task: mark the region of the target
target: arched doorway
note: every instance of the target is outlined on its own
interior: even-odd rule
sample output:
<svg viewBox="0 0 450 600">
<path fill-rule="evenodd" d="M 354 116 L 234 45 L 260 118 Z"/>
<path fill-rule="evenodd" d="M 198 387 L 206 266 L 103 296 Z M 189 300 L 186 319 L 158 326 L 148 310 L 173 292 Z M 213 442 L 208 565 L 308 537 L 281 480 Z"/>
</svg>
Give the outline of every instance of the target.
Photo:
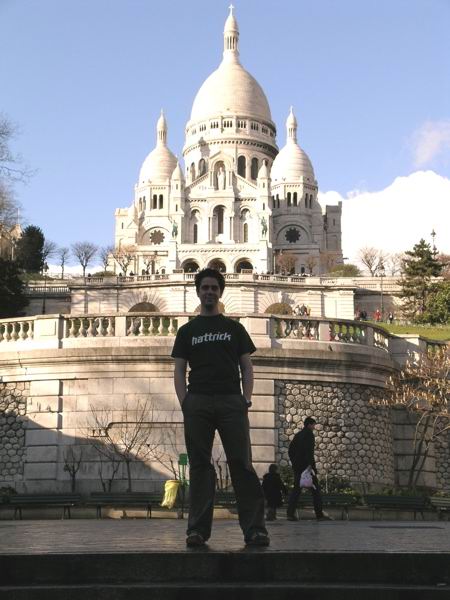
<svg viewBox="0 0 450 600">
<path fill-rule="evenodd" d="M 236 273 L 240 273 L 243 269 L 248 270 L 253 270 L 253 266 L 251 262 L 249 260 L 245 259 L 241 259 L 236 263 L 235 267 L 235 271 Z"/>
<path fill-rule="evenodd" d="M 152 303 L 146 302 L 141 302 L 137 304 L 136 304 L 130 308 L 128 312 L 159 312 L 158 308 Z"/>
<path fill-rule="evenodd" d="M 213 269 L 215 269 L 222 273 L 226 273 L 226 267 L 224 262 L 220 259 L 213 259 L 209 264 L 208 266 Z"/>
<path fill-rule="evenodd" d="M 185 273 L 194 273 L 198 271 L 199 267 L 198 263 L 194 260 L 186 260 L 182 265 L 182 269 L 183 269 Z"/>
</svg>

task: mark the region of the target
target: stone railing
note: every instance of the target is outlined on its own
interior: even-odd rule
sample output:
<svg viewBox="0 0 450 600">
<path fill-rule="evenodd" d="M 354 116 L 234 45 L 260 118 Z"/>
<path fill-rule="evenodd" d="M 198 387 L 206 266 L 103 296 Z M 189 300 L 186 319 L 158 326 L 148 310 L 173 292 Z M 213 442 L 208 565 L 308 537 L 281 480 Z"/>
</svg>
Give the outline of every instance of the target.
<svg viewBox="0 0 450 600">
<path fill-rule="evenodd" d="M 149 338 L 174 338 L 179 327 L 195 315 L 189 314 L 126 313 L 105 315 L 44 315 L 33 317 L 0 320 L 0 351 L 9 351 L 16 349 L 47 347 L 72 347 L 78 345 L 95 344 L 102 339 L 101 345 L 105 345 L 107 339 L 111 345 L 120 345 L 123 338 L 130 344 L 133 340 Z M 347 321 L 338 319 L 308 318 L 293 316 L 263 315 L 229 315 L 245 326 L 259 347 L 283 346 L 285 341 L 320 342 L 366 346 L 389 352 L 390 339 L 393 337 L 377 326 L 359 321 Z"/>
</svg>

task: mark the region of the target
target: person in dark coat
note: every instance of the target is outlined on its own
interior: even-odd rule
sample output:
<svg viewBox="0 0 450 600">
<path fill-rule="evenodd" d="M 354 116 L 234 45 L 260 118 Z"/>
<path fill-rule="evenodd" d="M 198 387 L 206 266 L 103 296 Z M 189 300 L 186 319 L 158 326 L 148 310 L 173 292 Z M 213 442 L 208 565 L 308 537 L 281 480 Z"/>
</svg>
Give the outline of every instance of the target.
<svg viewBox="0 0 450 600">
<path fill-rule="evenodd" d="M 267 508 L 266 520 L 271 521 L 276 519 L 276 509 L 282 506 L 283 502 L 283 496 L 287 493 L 287 489 L 282 481 L 278 472 L 278 468 L 276 464 L 271 464 L 269 467 L 269 472 L 264 475 L 263 478 L 262 486 L 266 500 Z"/>
<path fill-rule="evenodd" d="M 297 521 L 296 508 L 301 491 L 300 484 L 301 473 L 310 465 L 313 471 L 313 482 L 314 486 L 311 490 L 313 498 L 314 511 L 318 520 L 328 520 L 331 518 L 323 512 L 320 488 L 318 480 L 314 454 L 315 445 L 314 430 L 317 421 L 311 417 L 307 417 L 304 421 L 304 426 L 302 430 L 295 435 L 288 449 L 289 457 L 291 461 L 294 473 L 294 486 L 288 500 L 287 519 L 291 521 Z"/>
</svg>

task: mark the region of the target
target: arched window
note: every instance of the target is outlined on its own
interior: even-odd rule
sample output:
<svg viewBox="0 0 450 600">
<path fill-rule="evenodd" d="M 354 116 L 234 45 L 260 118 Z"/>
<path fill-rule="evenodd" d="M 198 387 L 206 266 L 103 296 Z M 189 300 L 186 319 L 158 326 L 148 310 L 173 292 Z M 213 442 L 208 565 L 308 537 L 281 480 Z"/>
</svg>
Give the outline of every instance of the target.
<svg viewBox="0 0 450 600">
<path fill-rule="evenodd" d="M 142 211 L 142 200 L 143 199 L 139 198 L 139 211 Z"/>
<path fill-rule="evenodd" d="M 162 209 L 163 207 L 163 195 L 161 195 L 163 194 L 159 195 L 159 209 Z"/>
<path fill-rule="evenodd" d="M 244 156 L 239 156 L 238 159 L 238 175 L 239 175 L 245 178 L 246 174 L 246 157 Z"/>
<path fill-rule="evenodd" d="M 253 158 L 251 162 L 251 178 L 252 180 L 256 180 L 258 175 L 258 160 L 257 158 Z"/>
<path fill-rule="evenodd" d="M 152 200 L 152 208 L 155 209 L 157 208 L 157 195 L 155 195 L 157 194 L 153 195 Z"/>
<path fill-rule="evenodd" d="M 199 176 L 201 176 L 205 174 L 206 172 L 206 163 L 205 159 L 201 158 L 199 162 L 198 169 Z"/>
<path fill-rule="evenodd" d="M 198 226 L 196 222 L 193 227 L 193 243 L 196 244 L 198 243 Z"/>
<path fill-rule="evenodd" d="M 280 203 L 279 194 L 277 194 L 276 197 L 277 204 L 277 208 L 280 208 Z"/>
<path fill-rule="evenodd" d="M 288 192 L 287 195 L 287 206 L 291 206 L 291 192 Z"/>
<path fill-rule="evenodd" d="M 224 230 L 224 211 L 223 207 L 217 207 L 217 230 L 218 234 L 223 234 Z"/>
<path fill-rule="evenodd" d="M 248 242 L 248 223 L 244 223 L 243 228 L 243 242 L 246 243 Z"/>
<path fill-rule="evenodd" d="M 194 181 L 195 179 L 195 165 L 193 162 L 190 167 L 190 173 L 191 181 Z"/>
<path fill-rule="evenodd" d="M 298 205 L 297 192 L 294 192 L 293 195 L 293 205 L 296 206 Z"/>
<path fill-rule="evenodd" d="M 272 207 L 275 208 L 276 208 L 276 205 L 275 196 L 272 196 Z"/>
</svg>

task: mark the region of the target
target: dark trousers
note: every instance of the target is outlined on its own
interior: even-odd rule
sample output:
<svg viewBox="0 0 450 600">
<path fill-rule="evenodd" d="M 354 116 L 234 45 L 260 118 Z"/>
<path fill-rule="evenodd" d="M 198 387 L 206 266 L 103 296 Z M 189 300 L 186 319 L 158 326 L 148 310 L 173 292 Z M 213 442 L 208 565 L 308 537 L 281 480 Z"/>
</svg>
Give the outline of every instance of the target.
<svg viewBox="0 0 450 600">
<path fill-rule="evenodd" d="M 190 467 L 190 502 L 187 534 L 198 532 L 207 540 L 211 536 L 216 480 L 216 475 L 211 459 L 215 430 L 219 433 L 226 456 L 232 482 L 236 497 L 240 525 L 246 540 L 255 532 L 267 533 L 264 521 L 264 496 L 259 479 L 252 465 L 248 412 L 244 397 L 240 394 L 220 395 L 208 395 L 188 393 L 182 405 L 186 445 Z"/>
<path fill-rule="evenodd" d="M 288 502 L 287 513 L 288 516 L 294 516 L 301 491 L 300 484 L 300 480 L 301 474 L 305 467 L 302 469 L 294 469 L 294 487 L 290 494 Z M 311 493 L 312 493 L 314 510 L 317 518 L 323 515 L 323 510 L 321 493 L 319 483 L 317 478 L 314 474 L 312 478 L 315 488 L 310 488 Z"/>
</svg>

